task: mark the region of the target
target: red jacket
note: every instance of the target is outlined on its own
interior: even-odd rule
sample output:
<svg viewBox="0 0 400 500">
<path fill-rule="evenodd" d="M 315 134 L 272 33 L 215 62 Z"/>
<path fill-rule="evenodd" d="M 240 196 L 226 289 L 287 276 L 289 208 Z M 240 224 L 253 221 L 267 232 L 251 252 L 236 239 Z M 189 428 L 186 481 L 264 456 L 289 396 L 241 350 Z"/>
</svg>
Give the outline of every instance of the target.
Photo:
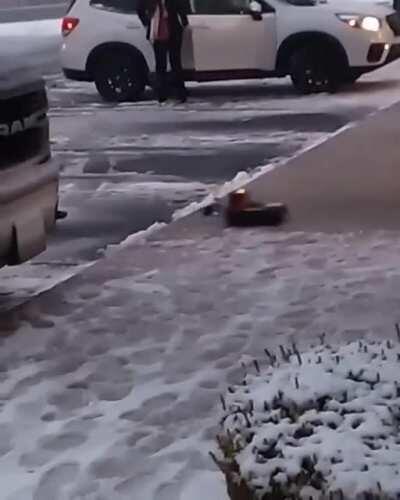
<svg viewBox="0 0 400 500">
<path fill-rule="evenodd" d="M 168 14 L 169 27 L 172 34 L 182 30 L 184 26 L 188 26 L 188 15 L 191 11 L 190 7 L 189 0 L 165 0 L 165 3 Z M 149 39 L 150 31 L 150 22 L 154 15 L 159 0 L 139 0 L 137 12 L 144 26 L 147 27 L 147 36 Z"/>
</svg>

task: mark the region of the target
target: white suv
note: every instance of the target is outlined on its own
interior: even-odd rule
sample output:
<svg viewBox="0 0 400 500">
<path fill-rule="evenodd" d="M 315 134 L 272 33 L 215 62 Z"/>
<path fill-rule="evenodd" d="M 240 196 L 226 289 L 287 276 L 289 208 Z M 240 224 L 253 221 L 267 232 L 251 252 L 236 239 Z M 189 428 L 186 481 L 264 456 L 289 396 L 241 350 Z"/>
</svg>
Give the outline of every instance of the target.
<svg viewBox="0 0 400 500">
<path fill-rule="evenodd" d="M 187 81 L 214 81 L 218 80 L 291 76 L 294 85 L 302 94 L 336 89 L 341 83 L 352 83 L 364 73 L 371 71 L 400 57 L 400 15 L 390 2 L 365 0 L 192 0 L 189 28 L 185 32 L 182 56 Z M 63 40 L 62 53 L 62 65 L 67 78 L 94 82 L 101 96 L 108 101 L 122 101 L 140 98 L 146 86 L 151 84 L 154 65 L 153 53 L 135 9 L 137 0 L 73 0 L 62 25 Z"/>
</svg>

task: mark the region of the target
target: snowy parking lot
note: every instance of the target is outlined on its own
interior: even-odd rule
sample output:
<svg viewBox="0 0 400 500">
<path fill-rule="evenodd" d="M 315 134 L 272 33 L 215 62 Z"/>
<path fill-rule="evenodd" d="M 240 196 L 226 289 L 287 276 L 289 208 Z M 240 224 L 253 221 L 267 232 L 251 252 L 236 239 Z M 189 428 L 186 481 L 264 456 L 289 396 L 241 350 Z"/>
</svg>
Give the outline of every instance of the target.
<svg viewBox="0 0 400 500">
<path fill-rule="evenodd" d="M 386 213 L 376 222 L 379 230 L 366 231 L 364 224 L 341 234 L 319 233 L 309 229 L 293 231 L 288 223 L 284 230 L 223 229 L 220 218 L 196 214 L 149 236 L 147 229 L 158 221 L 169 222 L 178 210 L 234 184 L 254 177 L 258 188 L 288 168 L 321 197 L 324 182 L 332 191 L 332 177 L 343 180 L 336 188 L 336 205 L 361 214 L 369 201 L 386 209 L 396 218 L 400 177 L 397 173 L 398 125 L 400 63 L 364 77 L 358 84 L 335 95 L 295 96 L 288 81 L 239 82 L 191 86 L 189 104 L 158 106 L 149 94 L 142 102 L 111 105 L 102 103 L 92 85 L 68 82 L 61 75 L 57 63 L 58 34 L 56 21 L 41 21 L 42 36 L 35 36 L 37 24 L 0 25 L 0 48 L 12 38 L 15 51 L 30 46 L 25 60 L 42 68 L 48 83 L 53 153 L 61 167 L 60 201 L 69 218 L 60 222 L 46 252 L 26 265 L 0 270 L 0 466 L 3 476 L 1 500 L 203 500 L 227 500 L 225 482 L 208 453 L 216 450 L 216 433 L 226 410 L 237 412 L 237 384 L 242 382 L 240 407 L 247 430 L 246 414 L 258 417 L 259 406 L 265 415 L 271 402 L 284 401 L 282 387 L 300 405 L 334 395 L 340 403 L 320 423 L 311 415 L 320 435 L 327 430 L 328 440 L 315 442 L 314 436 L 299 434 L 300 447 L 286 447 L 289 432 L 284 433 L 285 468 L 304 464 L 303 452 L 317 449 L 325 470 L 344 473 L 333 482 L 353 500 L 365 485 L 373 492 L 398 494 L 398 403 L 397 365 L 400 359 L 398 232 L 381 229 Z M 363 204 L 343 204 L 343 184 L 365 190 L 357 180 L 377 172 L 386 190 L 374 183 Z M 283 362 L 290 348 L 293 353 L 293 369 L 275 370 L 280 383 L 265 396 L 258 383 L 281 356 Z M 320 176 L 318 187 L 313 174 L 308 185 L 302 173 L 311 165 Z M 318 144 L 315 148 L 283 167 L 283 162 Z M 70 281 L 44 294 L 39 293 L 74 275 Z M 319 349 L 329 341 L 328 364 Z M 340 429 L 327 426 L 333 417 L 339 418 Z M 270 176 L 257 177 L 258 173 L 281 168 Z M 256 463 L 257 471 L 265 472 L 265 464 Z M 315 349 L 318 371 L 311 363 Z M 261 452 L 249 443 L 250 454 Z M 369 116 L 361 126 L 349 126 Z M 113 257 L 99 261 L 106 252 Z M 288 182 L 295 192 L 298 183 Z"/>
<path fill-rule="evenodd" d="M 60 222 L 47 251 L 32 262 L 18 268 L 2 270 L 0 289 L 0 309 L 7 309 L 17 302 L 50 287 L 101 257 L 109 245 L 116 245 L 131 234 L 145 229 L 156 221 L 169 222 L 174 211 L 202 198 L 243 171 L 252 172 L 265 165 L 277 163 L 322 140 L 342 127 L 398 100 L 400 85 L 398 78 L 400 65 L 395 64 L 366 76 L 355 86 L 335 95 L 296 96 L 287 80 L 274 80 L 197 85 L 192 85 L 190 102 L 185 105 L 169 104 L 160 108 L 149 94 L 143 102 L 112 105 L 102 103 L 92 84 L 65 81 L 56 63 L 59 44 L 59 20 L 50 20 L 37 23 L 7 23 L 0 25 L 0 41 L 12 40 L 15 52 L 25 51 L 25 61 L 42 67 L 48 82 L 53 153 L 61 165 L 61 207 L 69 212 L 69 218 Z"/>
</svg>

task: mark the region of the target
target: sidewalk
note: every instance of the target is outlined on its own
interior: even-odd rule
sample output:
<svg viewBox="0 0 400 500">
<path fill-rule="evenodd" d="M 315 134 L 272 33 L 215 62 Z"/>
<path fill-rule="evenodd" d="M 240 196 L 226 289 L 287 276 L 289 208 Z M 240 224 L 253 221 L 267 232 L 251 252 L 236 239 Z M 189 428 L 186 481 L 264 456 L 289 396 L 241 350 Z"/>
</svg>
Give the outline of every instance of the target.
<svg viewBox="0 0 400 500">
<path fill-rule="evenodd" d="M 349 130 L 255 182 L 251 188 L 258 198 L 284 200 L 292 210 L 293 222 L 284 230 L 224 230 L 219 217 L 204 218 L 199 214 L 177 222 L 154 234 L 147 243 L 137 242 L 9 314 L 0 324 L 0 331 L 5 337 L 0 348 L 0 468 L 6 480 L 2 485 L 4 500 L 58 500 L 62 499 L 119 500 L 225 500 L 222 479 L 209 457 L 219 413 L 219 395 L 242 373 L 241 362 L 253 356 L 263 360 L 263 349 L 294 341 L 300 346 L 325 331 L 329 340 L 354 339 L 366 335 L 395 337 L 394 323 L 400 320 L 400 272 L 399 265 L 400 239 L 397 226 L 396 171 L 398 121 L 395 107 L 369 119 L 358 127 Z M 341 234 L 315 232 L 329 223 L 329 229 L 344 229 Z"/>
<path fill-rule="evenodd" d="M 299 158 L 289 161 L 286 165 L 255 181 L 250 188 L 252 195 L 260 201 L 282 200 L 288 204 L 293 216 L 289 229 L 336 231 L 369 230 L 381 229 L 400 230 L 400 168 L 399 121 L 400 103 L 382 112 L 378 112 L 360 124 L 349 128 L 320 147 L 310 150 Z"/>
</svg>

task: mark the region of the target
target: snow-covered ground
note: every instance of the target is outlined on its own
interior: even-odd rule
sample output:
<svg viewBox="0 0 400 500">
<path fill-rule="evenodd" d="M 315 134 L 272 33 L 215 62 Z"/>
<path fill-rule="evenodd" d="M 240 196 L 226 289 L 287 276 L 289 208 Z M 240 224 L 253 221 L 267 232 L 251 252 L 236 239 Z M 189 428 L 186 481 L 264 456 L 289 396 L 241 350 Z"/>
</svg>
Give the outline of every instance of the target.
<svg viewBox="0 0 400 500">
<path fill-rule="evenodd" d="M 188 106 L 168 106 L 160 110 L 149 95 L 143 102 L 123 104 L 111 107 L 101 102 L 92 84 L 65 81 L 59 74 L 49 78 L 50 115 L 53 152 L 62 162 L 61 204 L 69 210 L 69 218 L 61 223 L 48 251 L 30 265 L 1 271 L 0 293 L 3 298 L 0 309 L 48 288 L 76 272 L 100 256 L 108 245 L 116 245 L 134 232 L 143 230 L 156 221 L 168 221 L 176 210 L 184 209 L 181 215 L 190 212 L 186 207 L 210 193 L 218 193 L 220 185 L 235 178 L 239 171 L 259 173 L 279 164 L 302 149 L 326 138 L 337 129 L 397 100 L 399 95 L 398 63 L 364 77 L 360 83 L 334 96 L 321 95 L 305 97 L 296 96 L 287 80 L 268 80 L 264 82 L 225 82 L 217 84 L 191 85 L 192 95 Z M 60 20 L 0 24 L 0 56 L 13 54 L 13 64 L 29 64 L 48 72 L 58 69 L 58 54 L 60 38 Z M 238 180 L 249 179 L 244 173 Z"/>
<path fill-rule="evenodd" d="M 338 129 L 398 100 L 400 93 L 397 63 L 364 77 L 357 85 L 338 94 L 301 97 L 295 95 L 288 81 L 268 80 L 264 82 L 237 82 L 201 85 L 193 85 L 191 100 L 187 106 L 168 106 L 161 109 L 148 97 L 145 101 L 109 107 L 100 101 L 92 84 L 68 82 L 56 75 L 49 79 L 49 87 L 52 145 L 54 153 L 62 163 L 61 203 L 69 212 L 69 218 L 61 223 L 48 251 L 31 264 L 1 271 L 0 310 L 53 286 L 104 254 L 104 249 L 125 239 L 132 233 L 143 230 L 157 221 L 167 222 L 175 211 L 183 209 L 180 215 L 189 213 L 195 207 L 185 208 L 208 194 L 226 193 L 226 187 L 221 191 L 219 187 L 226 182 L 236 187 L 254 175 L 275 167 L 301 150 L 325 139 Z M 50 26 L 55 31 L 55 24 L 44 22 L 51 33 Z"/>
<path fill-rule="evenodd" d="M 285 116 L 275 110 L 262 112 L 250 110 L 193 111 L 192 107 L 160 110 L 152 103 L 145 109 L 140 104 L 120 109 L 97 109 L 94 101 L 91 115 L 82 115 L 78 110 L 70 111 L 68 97 L 62 97 L 59 110 L 52 109 L 51 118 L 53 152 L 62 163 L 61 204 L 69 213 L 68 219 L 59 223 L 58 231 L 48 251 L 27 265 L 1 270 L 0 309 L 8 308 L 34 294 L 42 292 L 102 256 L 106 247 L 116 245 L 133 233 L 144 229 L 157 220 L 167 222 L 174 212 L 219 190 L 219 184 L 234 177 L 238 170 L 255 168 L 266 161 L 278 161 L 289 157 L 301 148 L 320 139 L 348 119 L 325 116 L 312 125 L 312 114 L 299 116 L 293 109 Z M 50 99 L 60 98 L 59 86 L 49 90 Z M 69 92 L 67 96 L 75 97 L 75 92 Z"/>
<path fill-rule="evenodd" d="M 223 479 L 208 456 L 218 424 L 220 394 L 242 377 L 241 361 L 244 355 L 259 358 L 264 349 L 295 340 L 298 346 L 324 331 L 331 340 L 352 339 L 368 335 L 392 335 L 400 306 L 398 295 L 400 238 L 390 234 L 332 236 L 268 231 L 216 231 L 217 235 L 203 235 L 193 224 L 186 239 L 150 243 L 143 252 L 143 236 L 112 259 L 102 261 L 84 275 L 23 307 L 15 315 L 0 315 L 0 331 L 15 334 L 0 343 L 0 469 L 2 473 L 2 500 L 191 500 L 225 500 Z M 235 149 L 255 135 L 246 158 L 254 148 L 264 147 L 260 130 L 217 132 L 210 125 L 209 112 L 222 125 L 240 115 L 265 131 L 265 148 L 271 148 L 271 135 L 282 145 L 311 122 L 296 150 L 311 138 L 320 140 L 340 126 L 399 100 L 398 64 L 371 75 L 353 89 L 336 96 L 295 97 L 285 82 L 277 83 L 195 87 L 194 101 L 185 107 L 161 110 L 150 101 L 111 109 L 97 102 L 91 86 L 67 84 L 51 91 L 61 104 L 53 112 L 53 135 L 56 153 L 65 160 L 62 203 L 70 203 L 72 218 L 60 224 L 60 237 L 38 261 L 2 274 L 2 293 L 14 279 L 32 295 L 58 281 L 79 270 L 88 260 L 77 258 L 90 247 L 91 253 L 123 239 L 130 233 L 112 231 L 123 220 L 136 220 L 154 205 L 132 204 L 143 190 L 131 178 L 140 179 L 151 198 L 182 196 L 182 182 L 187 183 L 192 195 L 205 181 L 197 176 L 200 169 L 191 156 L 185 160 L 188 176 L 171 175 L 168 141 L 176 148 L 217 150 L 232 142 Z M 206 175 L 232 163 L 238 154 L 236 149 L 227 156 L 208 155 L 214 162 Z M 159 163 L 159 171 L 150 166 L 155 160 L 145 155 L 153 149 L 146 135 L 153 138 L 167 163 Z M 84 146 L 96 152 L 103 144 L 104 164 L 91 162 Z M 189 138 L 179 129 L 171 136 L 171 123 L 191 125 Z M 157 114 L 158 129 L 140 117 Z M 280 127 L 266 126 L 282 114 L 286 114 Z M 104 197 L 124 203 L 124 207 L 105 204 Z M 255 163 L 254 168 L 276 161 L 276 156 Z M 221 183 L 237 175 L 235 171 L 220 176 Z M 134 127 L 142 120 L 147 132 L 137 132 Z M 124 155 L 125 165 L 123 172 L 117 159 Z M 44 268 L 48 274 L 44 281 L 39 280 Z M 170 187 L 161 176 L 168 174 Z M 265 120 L 257 122 L 262 110 Z M 237 168 L 247 170 L 248 162 Z"/>
<path fill-rule="evenodd" d="M 222 448 L 238 450 L 233 455 L 224 457 L 227 463 L 234 459 L 241 472 L 241 478 L 255 490 L 258 486 L 260 496 L 277 488 L 288 494 L 296 492 L 296 498 L 326 500 L 330 497 L 361 500 L 372 494 L 380 498 L 396 499 L 400 492 L 400 479 L 398 469 L 400 450 L 398 435 L 400 400 L 398 377 L 400 354 L 399 337 L 394 341 L 354 341 L 346 345 L 329 345 L 322 335 L 319 344 L 300 353 L 295 345 L 282 345 L 278 353 L 267 352 L 260 361 L 252 360 L 244 364 L 246 374 L 240 384 L 231 387 L 224 400 L 226 411 L 221 424 L 221 438 Z"/>
<path fill-rule="evenodd" d="M 225 500 L 223 480 L 207 453 L 216 447 L 213 440 L 221 412 L 220 397 L 229 385 L 242 380 L 244 356 L 262 358 L 264 348 L 277 349 L 280 344 L 296 343 L 299 349 L 324 331 L 328 342 L 386 335 L 395 339 L 394 323 L 399 319 L 399 299 L 396 292 L 400 279 L 397 258 L 400 248 L 400 238 L 390 234 L 332 236 L 261 230 L 212 232 L 200 232 L 190 224 L 184 239 L 149 242 L 145 252 L 141 241 L 87 272 L 85 276 L 34 302 L 1 326 L 3 332 L 14 331 L 14 335 L 2 341 L 0 353 L 1 380 L 0 433 L 0 469 L 3 473 L 2 496 L 5 500 L 116 500 L 137 498 L 143 500 L 200 500 L 207 491 L 208 500 Z"/>
</svg>

